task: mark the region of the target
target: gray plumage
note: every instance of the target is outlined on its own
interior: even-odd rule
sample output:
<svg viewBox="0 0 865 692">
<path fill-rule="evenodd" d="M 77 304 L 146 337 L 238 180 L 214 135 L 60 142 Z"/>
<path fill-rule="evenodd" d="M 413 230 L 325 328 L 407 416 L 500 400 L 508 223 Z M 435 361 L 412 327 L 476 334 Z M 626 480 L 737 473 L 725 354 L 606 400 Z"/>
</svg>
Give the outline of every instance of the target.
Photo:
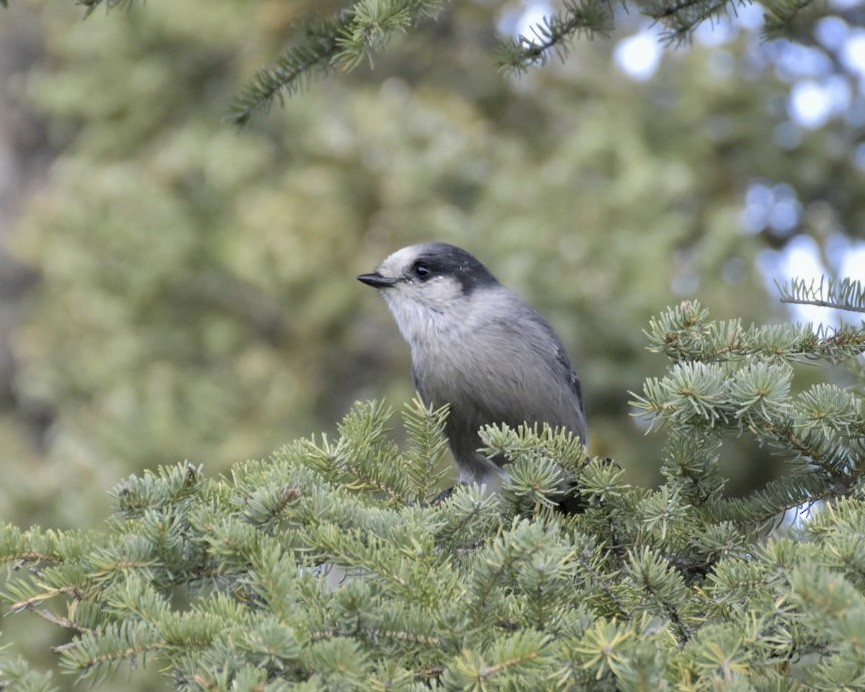
<svg viewBox="0 0 865 692">
<path fill-rule="evenodd" d="M 513 292 L 501 285 L 479 261 L 463 249 L 444 243 L 429 243 L 404 247 L 381 262 L 373 273 L 356 277 L 365 284 L 379 288 L 411 350 L 413 380 L 423 402 L 434 407 L 451 404 L 445 431 L 463 483 L 478 482 L 495 488 L 501 480 L 504 459 L 489 460 L 477 451 L 482 444 L 477 431 L 485 424 L 502 423 L 515 427 L 523 423 L 545 423 L 570 430 L 586 443 L 587 435 L 580 384 L 561 341 L 547 321 Z"/>
</svg>

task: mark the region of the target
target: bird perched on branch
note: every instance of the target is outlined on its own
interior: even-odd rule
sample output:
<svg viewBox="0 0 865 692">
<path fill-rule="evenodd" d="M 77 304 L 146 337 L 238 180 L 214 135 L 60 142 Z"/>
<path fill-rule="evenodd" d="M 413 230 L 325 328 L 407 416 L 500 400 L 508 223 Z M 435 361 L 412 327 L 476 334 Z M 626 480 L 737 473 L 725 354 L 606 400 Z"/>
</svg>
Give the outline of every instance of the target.
<svg viewBox="0 0 865 692">
<path fill-rule="evenodd" d="M 428 243 L 404 247 L 382 261 L 374 272 L 357 276 L 359 281 L 380 290 L 411 350 L 413 381 L 424 403 L 435 408 L 450 404 L 445 431 L 463 483 L 477 482 L 495 490 L 504 476 L 504 458 L 489 459 L 477 450 L 482 446 L 478 431 L 486 424 L 544 424 L 566 428 L 587 443 L 587 431 L 580 383 L 559 337 L 547 321 L 516 294 L 500 284 L 482 263 L 465 250 L 446 243 Z"/>
</svg>

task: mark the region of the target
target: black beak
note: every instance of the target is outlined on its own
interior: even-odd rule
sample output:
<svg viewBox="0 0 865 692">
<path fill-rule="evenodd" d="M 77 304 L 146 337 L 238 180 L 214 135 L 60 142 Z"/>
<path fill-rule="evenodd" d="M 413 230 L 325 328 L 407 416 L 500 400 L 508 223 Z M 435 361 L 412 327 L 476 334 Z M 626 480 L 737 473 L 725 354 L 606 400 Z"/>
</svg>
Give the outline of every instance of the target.
<svg viewBox="0 0 865 692">
<path fill-rule="evenodd" d="M 357 276 L 357 280 L 367 285 L 380 289 L 389 287 L 398 282 L 398 280 L 394 278 L 386 277 L 375 271 L 374 273 L 364 274 Z"/>
</svg>

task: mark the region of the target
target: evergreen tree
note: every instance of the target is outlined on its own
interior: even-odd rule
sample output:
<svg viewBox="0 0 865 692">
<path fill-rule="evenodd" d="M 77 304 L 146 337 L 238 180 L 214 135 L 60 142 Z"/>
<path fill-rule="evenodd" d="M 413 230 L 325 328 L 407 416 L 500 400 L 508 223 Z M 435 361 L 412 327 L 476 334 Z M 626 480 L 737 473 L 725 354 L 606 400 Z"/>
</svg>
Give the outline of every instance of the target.
<svg viewBox="0 0 865 692">
<path fill-rule="evenodd" d="M 651 347 L 671 361 L 666 376 L 647 380 L 636 406 L 667 430 L 663 485 L 653 490 L 627 484 L 616 462 L 588 457 L 577 439 L 562 431 L 489 427 L 482 434 L 488 452 L 508 455 L 510 475 L 499 494 L 486 496 L 477 486 L 459 487 L 447 501 L 433 505 L 446 410 L 429 411 L 417 402 L 403 410 L 408 446 L 400 450 L 389 433 L 390 410 L 381 404 L 359 403 L 341 423 L 338 438 L 303 438 L 263 460 L 236 465 L 228 477 L 208 478 L 201 468 L 187 463 L 131 477 L 114 487 L 116 514 L 102 530 L 63 532 L 5 526 L 0 534 L 0 560 L 18 568 L 4 591 L 13 611 L 40 615 L 73 635 L 58 651 L 65 669 L 84 678 L 108 676 L 120 663 L 159 666 L 177 689 L 429 689 L 835 689 L 860 687 L 865 679 L 865 581 L 865 546 L 859 538 L 864 519 L 865 403 L 861 394 L 822 382 L 796 394 L 791 387 L 791 362 L 839 363 L 865 353 L 865 328 L 744 327 L 738 320 L 715 322 L 697 303 L 687 302 L 652 320 L 648 332 Z M 788 474 L 747 497 L 727 498 L 717 460 L 730 435 L 753 435 L 785 460 Z M 0 667 L 6 679 L 38 690 L 49 683 L 17 660 Z M 585 511 L 571 516 L 557 513 L 552 502 L 564 486 L 581 497 Z M 807 512 L 807 520 L 777 522 L 790 513 Z"/>
</svg>

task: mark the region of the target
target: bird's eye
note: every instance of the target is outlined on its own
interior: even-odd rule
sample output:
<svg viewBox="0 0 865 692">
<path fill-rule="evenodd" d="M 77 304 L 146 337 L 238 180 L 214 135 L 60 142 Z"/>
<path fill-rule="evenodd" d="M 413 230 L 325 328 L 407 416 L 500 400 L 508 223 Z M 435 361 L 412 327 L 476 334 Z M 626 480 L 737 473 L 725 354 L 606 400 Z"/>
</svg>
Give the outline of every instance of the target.
<svg viewBox="0 0 865 692">
<path fill-rule="evenodd" d="M 413 276 L 423 281 L 429 278 L 432 272 L 431 268 L 425 263 L 421 261 L 418 261 L 413 264 L 411 269 Z"/>
</svg>

